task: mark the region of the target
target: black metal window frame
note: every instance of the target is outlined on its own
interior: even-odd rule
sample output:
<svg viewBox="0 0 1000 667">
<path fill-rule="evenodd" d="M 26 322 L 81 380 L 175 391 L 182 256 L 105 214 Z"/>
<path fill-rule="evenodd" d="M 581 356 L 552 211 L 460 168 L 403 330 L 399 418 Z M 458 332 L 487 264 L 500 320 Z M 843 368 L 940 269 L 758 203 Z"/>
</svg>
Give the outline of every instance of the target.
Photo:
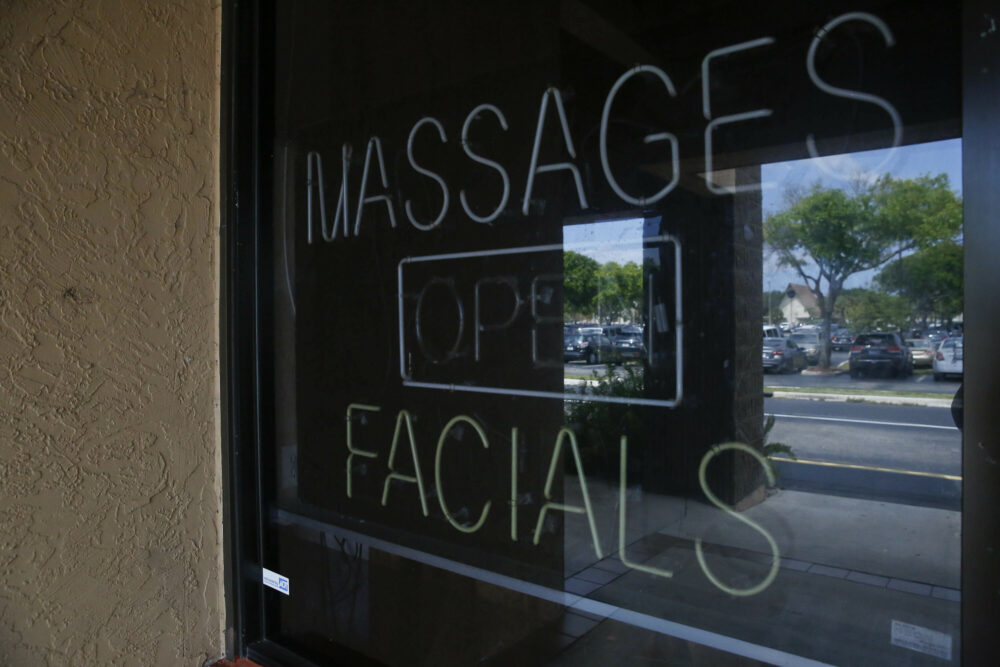
<svg viewBox="0 0 1000 667">
<path fill-rule="evenodd" d="M 269 638 L 260 581 L 265 517 L 264 491 L 274 482 L 264 461 L 273 424 L 273 407 L 266 398 L 274 376 L 268 353 L 273 310 L 270 283 L 272 240 L 264 223 L 271 210 L 270 142 L 272 137 L 273 65 L 273 3 L 268 0 L 228 0 L 223 5 L 222 38 L 221 176 L 220 357 L 221 361 L 225 576 L 227 651 L 231 656 L 246 656 L 262 664 L 311 664 Z M 1000 104 L 1000 1 L 972 0 L 963 3 L 962 32 L 963 184 L 965 259 L 965 334 L 971 341 L 970 363 L 965 370 L 965 421 L 962 469 L 963 483 L 961 557 L 961 659 L 966 665 L 983 664 L 996 659 L 996 641 L 991 612 L 1000 604 L 1000 428 L 1000 346 L 991 343 L 1000 327 L 997 287 L 1000 283 L 1000 208 L 1000 130 L 995 112 Z M 355 665 L 369 660 L 345 649 L 344 659 Z"/>
</svg>

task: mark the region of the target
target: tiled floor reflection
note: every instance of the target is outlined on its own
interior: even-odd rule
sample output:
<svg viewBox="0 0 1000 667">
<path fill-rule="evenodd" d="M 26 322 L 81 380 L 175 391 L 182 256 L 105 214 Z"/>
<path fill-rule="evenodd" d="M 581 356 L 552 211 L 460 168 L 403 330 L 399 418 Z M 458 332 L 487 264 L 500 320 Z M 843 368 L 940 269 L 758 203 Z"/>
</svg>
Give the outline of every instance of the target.
<svg viewBox="0 0 1000 667">
<path fill-rule="evenodd" d="M 781 491 L 744 513 L 772 532 L 781 552 L 777 577 L 767 589 L 750 597 L 732 596 L 711 584 L 695 557 L 695 537 L 702 537 L 706 565 L 729 586 L 744 590 L 763 580 L 772 565 L 772 553 L 760 535 L 706 503 L 633 492 L 629 497 L 627 560 L 672 572 L 669 578 L 635 570 L 623 563 L 615 550 L 597 558 L 584 523 L 566 519 L 566 591 L 604 604 L 605 613 L 580 617 L 584 603 L 568 610 L 562 626 L 551 631 L 572 638 L 552 664 L 616 664 L 627 658 L 613 651 L 624 650 L 630 664 L 643 664 L 643 659 L 615 639 L 621 635 L 605 628 L 631 611 L 826 663 L 942 664 L 944 660 L 890 643 L 892 622 L 911 624 L 950 637 L 958 660 L 959 614 L 957 512 Z M 617 544 L 617 490 L 598 480 L 588 486 L 605 552 Z M 689 646 L 682 652 L 660 646 L 680 664 L 727 664 L 716 654 L 706 660 Z M 565 485 L 570 501 L 577 484 L 571 479 Z M 661 639 L 643 638 L 638 645 L 656 644 Z"/>
</svg>

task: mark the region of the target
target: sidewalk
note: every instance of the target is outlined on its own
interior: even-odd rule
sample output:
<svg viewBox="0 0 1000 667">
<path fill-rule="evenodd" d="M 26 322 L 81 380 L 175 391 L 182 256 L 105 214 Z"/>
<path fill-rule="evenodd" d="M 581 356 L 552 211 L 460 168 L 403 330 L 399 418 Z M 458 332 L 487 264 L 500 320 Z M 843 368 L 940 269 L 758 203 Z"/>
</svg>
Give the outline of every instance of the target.
<svg viewBox="0 0 1000 667">
<path fill-rule="evenodd" d="M 961 512 L 918 506 L 778 489 L 771 492 L 763 502 L 740 513 L 770 532 L 778 546 L 784 567 L 804 569 L 801 563 L 843 569 L 845 577 L 852 572 L 922 584 L 929 596 L 933 589 L 959 589 Z M 767 541 L 757 532 L 705 501 L 627 490 L 626 545 L 649 535 L 659 534 L 693 542 L 697 537 L 713 545 L 771 556 Z M 588 489 L 594 510 L 596 527 L 607 552 L 618 549 L 618 489 L 607 481 L 588 479 Z M 566 533 L 566 575 L 588 567 L 593 561 L 592 540 L 583 521 L 573 534 Z M 579 486 L 574 477 L 566 476 L 567 502 L 578 503 Z M 938 596 L 951 596 L 939 590 Z"/>
<path fill-rule="evenodd" d="M 669 578 L 626 567 L 617 553 L 617 490 L 607 483 L 587 480 L 599 532 L 606 549 L 604 558 L 597 561 L 585 521 L 566 519 L 566 590 L 623 610 L 629 610 L 832 664 L 942 664 L 942 646 L 937 657 L 892 644 L 894 622 L 934 631 L 931 636 L 954 639 L 956 661 L 959 629 L 960 512 L 784 490 L 775 491 L 759 504 L 741 513 L 771 533 L 779 549 L 780 566 L 772 584 L 756 595 L 741 598 L 723 592 L 708 579 L 695 551 L 695 541 L 701 539 L 705 563 L 719 580 L 735 588 L 748 588 L 764 580 L 774 562 L 770 547 L 761 533 L 706 502 L 627 491 L 626 552 L 630 561 L 673 573 Z M 570 503 L 578 484 L 568 476 L 565 486 Z"/>
</svg>

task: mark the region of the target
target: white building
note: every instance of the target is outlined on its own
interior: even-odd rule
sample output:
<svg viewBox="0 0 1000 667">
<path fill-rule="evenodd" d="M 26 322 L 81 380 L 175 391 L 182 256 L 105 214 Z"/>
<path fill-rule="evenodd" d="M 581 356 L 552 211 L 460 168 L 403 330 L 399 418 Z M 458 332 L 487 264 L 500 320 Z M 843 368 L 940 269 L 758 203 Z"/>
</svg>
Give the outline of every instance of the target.
<svg viewBox="0 0 1000 667">
<path fill-rule="evenodd" d="M 785 295 L 779 306 L 785 321 L 792 324 L 796 324 L 804 320 L 808 320 L 819 316 L 819 307 L 815 295 L 807 285 L 789 283 L 785 291 Z"/>
</svg>

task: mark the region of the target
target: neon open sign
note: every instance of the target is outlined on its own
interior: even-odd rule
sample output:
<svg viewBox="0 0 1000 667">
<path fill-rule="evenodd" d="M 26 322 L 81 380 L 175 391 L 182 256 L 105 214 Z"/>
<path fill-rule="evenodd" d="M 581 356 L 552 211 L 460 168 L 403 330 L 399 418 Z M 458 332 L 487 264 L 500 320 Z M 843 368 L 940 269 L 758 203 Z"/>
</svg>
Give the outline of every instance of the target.
<svg viewBox="0 0 1000 667">
<path fill-rule="evenodd" d="M 562 274 L 545 274 L 536 276 L 522 286 L 516 277 L 503 274 L 479 276 L 471 290 L 471 303 L 462 297 L 448 273 L 448 264 L 473 262 L 490 257 L 513 257 L 549 253 L 562 253 L 565 247 L 561 244 L 403 258 L 398 265 L 398 303 L 400 374 L 404 386 L 485 394 L 564 399 L 569 397 L 579 400 L 674 408 L 683 398 L 683 372 L 682 274 L 680 241 L 668 235 L 643 238 L 643 247 L 672 246 L 674 262 L 672 281 L 674 306 L 672 327 L 674 339 L 675 365 L 673 396 L 665 398 L 652 398 L 579 394 L 569 396 L 563 391 L 539 391 L 521 387 L 484 385 L 475 377 L 458 376 L 444 382 L 414 376 L 411 367 L 414 342 L 417 352 L 437 364 L 446 366 L 459 352 L 463 339 L 473 338 L 474 361 L 479 361 L 484 331 L 507 330 L 524 311 L 530 317 L 531 328 L 523 334 L 530 338 L 531 362 L 534 366 L 562 368 L 562 359 L 544 359 L 539 350 L 538 327 L 563 324 L 562 315 L 542 312 L 540 306 L 545 300 L 546 283 L 562 284 Z M 456 335 L 449 349 L 437 357 L 425 347 L 422 326 L 424 295 L 435 286 L 441 286 L 455 303 Z M 502 322 L 486 323 L 481 319 L 481 288 L 486 284 L 499 285 L 510 294 L 511 309 L 507 318 Z M 432 266 L 438 271 L 409 289 L 406 268 L 414 265 Z M 661 303 L 654 289 L 655 280 L 649 279 L 646 296 L 649 311 L 653 312 Z M 654 325 L 648 328 L 647 356 L 655 353 Z"/>
</svg>

